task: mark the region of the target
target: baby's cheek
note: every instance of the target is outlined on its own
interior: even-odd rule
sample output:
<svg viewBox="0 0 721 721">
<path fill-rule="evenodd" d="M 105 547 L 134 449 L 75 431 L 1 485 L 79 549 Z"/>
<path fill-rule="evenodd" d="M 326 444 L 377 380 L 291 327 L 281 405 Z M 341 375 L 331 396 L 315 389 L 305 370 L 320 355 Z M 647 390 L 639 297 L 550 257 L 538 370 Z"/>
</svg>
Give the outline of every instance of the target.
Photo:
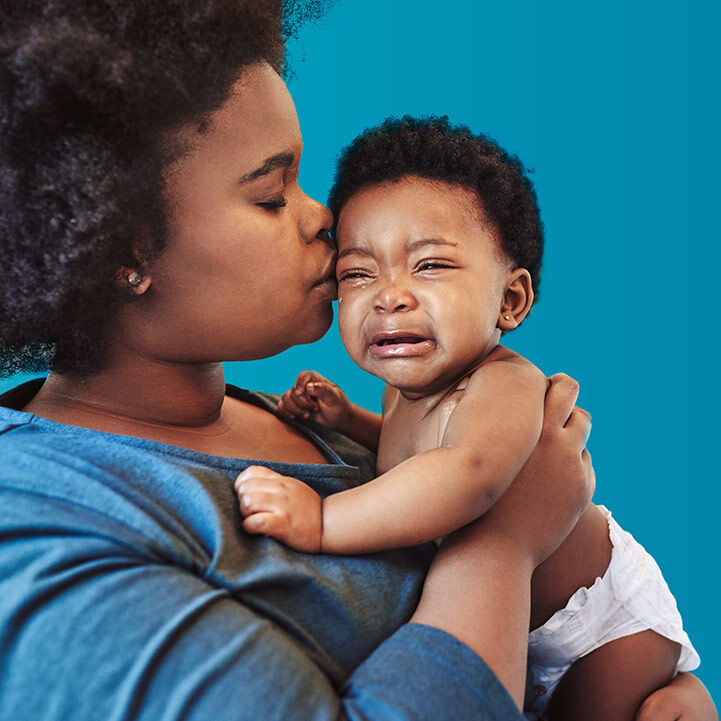
<svg viewBox="0 0 721 721">
<path fill-rule="evenodd" d="M 364 356 L 363 350 L 366 344 L 363 333 L 361 320 L 362 316 L 352 298 L 339 293 L 338 306 L 338 323 L 340 336 L 346 350 L 351 357 L 356 363 L 361 364 Z"/>
</svg>

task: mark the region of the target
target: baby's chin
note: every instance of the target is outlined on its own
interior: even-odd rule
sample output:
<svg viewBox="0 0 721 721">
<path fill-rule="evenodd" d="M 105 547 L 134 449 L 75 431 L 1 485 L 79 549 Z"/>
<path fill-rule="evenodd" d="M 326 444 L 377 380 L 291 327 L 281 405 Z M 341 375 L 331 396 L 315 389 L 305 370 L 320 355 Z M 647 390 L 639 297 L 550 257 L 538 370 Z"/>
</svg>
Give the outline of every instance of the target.
<svg viewBox="0 0 721 721">
<path fill-rule="evenodd" d="M 455 376 L 449 377 L 445 374 L 441 376 L 419 373 L 413 369 L 406 370 L 393 369 L 386 372 L 379 371 L 377 367 L 366 365 L 361 365 L 362 368 L 382 381 L 389 386 L 395 388 L 406 398 L 414 400 L 442 393 L 452 389 L 457 383 Z"/>
</svg>

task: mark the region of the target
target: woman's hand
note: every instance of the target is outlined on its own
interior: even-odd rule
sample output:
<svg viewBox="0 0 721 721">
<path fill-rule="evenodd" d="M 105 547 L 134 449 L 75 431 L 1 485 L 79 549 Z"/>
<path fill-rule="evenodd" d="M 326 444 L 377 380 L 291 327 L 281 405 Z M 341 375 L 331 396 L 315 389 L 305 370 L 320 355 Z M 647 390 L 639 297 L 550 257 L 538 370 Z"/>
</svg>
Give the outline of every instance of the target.
<svg viewBox="0 0 721 721">
<path fill-rule="evenodd" d="M 239 500 L 241 513 L 244 517 L 243 528 L 248 533 L 270 536 L 300 551 L 316 553 L 321 552 L 322 530 L 322 498 L 308 486 L 295 478 L 284 476 L 266 467 L 260 466 L 249 466 L 236 479 L 234 484 Z"/>
<path fill-rule="evenodd" d="M 595 476 L 586 444 L 591 428 L 590 415 L 584 410 L 574 406 L 579 390 L 578 383 L 564 373 L 550 377 L 544 407 L 544 418 L 540 439 L 530 458 L 508 490 L 482 519 L 483 535 L 495 535 L 505 540 L 506 544 L 526 549 L 536 567 L 554 552 L 569 534 L 582 512 L 590 501 L 595 487 Z"/>
<path fill-rule="evenodd" d="M 636 717 L 636 721 L 718 721 L 719 717 L 708 690 L 697 677 L 689 673 L 679 673 L 673 680 L 647 697 L 641 706 Z"/>
</svg>

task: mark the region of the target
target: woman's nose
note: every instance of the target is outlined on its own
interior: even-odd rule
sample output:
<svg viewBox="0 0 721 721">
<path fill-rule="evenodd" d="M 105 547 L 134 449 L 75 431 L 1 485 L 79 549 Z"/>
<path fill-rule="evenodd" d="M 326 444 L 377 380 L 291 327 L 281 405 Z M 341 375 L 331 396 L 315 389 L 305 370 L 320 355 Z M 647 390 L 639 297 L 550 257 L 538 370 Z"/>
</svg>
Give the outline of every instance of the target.
<svg viewBox="0 0 721 721">
<path fill-rule="evenodd" d="M 389 312 L 402 312 L 412 310 L 417 306 L 417 301 L 414 295 L 402 284 L 395 282 L 388 282 L 378 292 L 375 298 L 374 304 L 374 308 L 378 313 Z"/>
<path fill-rule="evenodd" d="M 320 240 L 330 243 L 329 234 L 333 221 L 333 216 L 329 209 L 321 203 L 306 195 L 307 203 L 307 207 L 302 218 L 301 225 L 301 234 L 306 243 L 310 243 Z"/>
</svg>

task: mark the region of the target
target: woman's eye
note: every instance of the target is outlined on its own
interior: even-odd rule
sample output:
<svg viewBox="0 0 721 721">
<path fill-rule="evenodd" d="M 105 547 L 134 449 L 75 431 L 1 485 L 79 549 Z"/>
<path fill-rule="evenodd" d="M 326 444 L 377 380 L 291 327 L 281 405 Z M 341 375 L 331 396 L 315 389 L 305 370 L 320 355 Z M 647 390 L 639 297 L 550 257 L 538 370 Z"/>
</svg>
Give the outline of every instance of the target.
<svg viewBox="0 0 721 721">
<path fill-rule="evenodd" d="M 267 201 L 261 202 L 256 203 L 256 205 L 268 211 L 273 212 L 277 211 L 286 206 L 287 202 L 285 197 L 281 196 Z"/>
</svg>

